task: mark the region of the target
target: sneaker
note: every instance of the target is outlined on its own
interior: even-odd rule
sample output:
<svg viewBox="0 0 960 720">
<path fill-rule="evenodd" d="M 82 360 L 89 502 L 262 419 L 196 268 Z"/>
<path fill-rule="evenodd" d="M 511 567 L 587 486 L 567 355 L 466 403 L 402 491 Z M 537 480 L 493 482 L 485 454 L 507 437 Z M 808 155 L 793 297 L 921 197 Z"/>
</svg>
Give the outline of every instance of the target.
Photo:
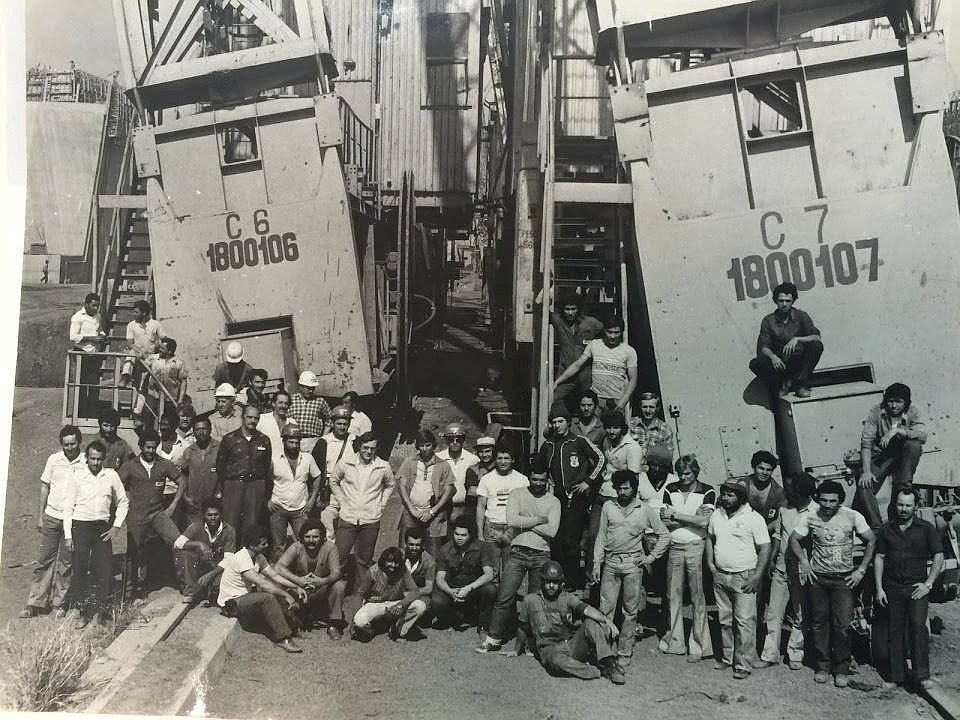
<svg viewBox="0 0 960 720">
<path fill-rule="evenodd" d="M 811 391 L 809 387 L 797 385 L 794 390 L 794 394 L 799 398 L 807 398 L 811 396 Z"/>
<path fill-rule="evenodd" d="M 302 649 L 292 638 L 286 638 L 283 640 L 276 644 L 287 653 L 301 653 Z"/>
<path fill-rule="evenodd" d="M 619 685 L 624 685 L 626 681 L 625 675 L 622 669 L 617 662 L 610 662 L 601 670 L 603 677 L 607 678 L 612 684 Z"/>
<path fill-rule="evenodd" d="M 844 688 L 848 687 L 849 683 L 849 679 L 847 675 L 841 674 L 835 675 L 834 685 L 839 688 Z"/>
<path fill-rule="evenodd" d="M 473 650 L 478 653 L 482 653 L 499 652 L 503 644 L 502 642 L 488 636 Z"/>
<path fill-rule="evenodd" d="M 340 628 L 333 625 L 329 625 L 326 630 L 327 636 L 332 640 L 337 641 L 341 640 L 343 636 L 343 632 Z"/>
<path fill-rule="evenodd" d="M 17 617 L 20 619 L 26 619 L 35 617 L 39 615 L 39 608 L 29 605 L 27 605 L 19 612 Z"/>
<path fill-rule="evenodd" d="M 744 668 L 736 668 L 733 672 L 734 679 L 747 679 L 750 675 L 750 671 Z"/>
<path fill-rule="evenodd" d="M 802 662 L 798 661 L 789 661 L 789 669 L 793 671 L 797 671 L 802 670 L 803 666 Z"/>
<path fill-rule="evenodd" d="M 716 670 L 724 670 L 732 668 L 731 664 L 722 659 L 719 658 L 715 660 L 713 667 Z"/>
<path fill-rule="evenodd" d="M 818 671 L 815 673 L 814 680 L 815 682 L 821 684 L 828 682 L 829 678 L 829 674 L 825 671 Z"/>
<path fill-rule="evenodd" d="M 754 669 L 763 669 L 771 667 L 775 665 L 776 663 L 758 658 L 751 661 L 751 667 Z"/>
</svg>

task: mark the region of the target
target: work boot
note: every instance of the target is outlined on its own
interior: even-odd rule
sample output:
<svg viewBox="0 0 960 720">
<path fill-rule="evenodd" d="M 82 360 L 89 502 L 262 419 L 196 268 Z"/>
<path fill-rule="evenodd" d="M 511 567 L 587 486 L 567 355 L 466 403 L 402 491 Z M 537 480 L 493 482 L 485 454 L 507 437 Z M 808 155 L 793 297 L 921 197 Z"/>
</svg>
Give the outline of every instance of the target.
<svg viewBox="0 0 960 720">
<path fill-rule="evenodd" d="M 285 638 L 276 644 L 287 653 L 301 653 L 302 649 L 296 643 L 292 638 Z"/>
<path fill-rule="evenodd" d="M 843 674 L 837 674 L 835 677 L 835 686 L 839 688 L 844 688 L 848 687 L 849 683 L 849 679 L 847 675 Z"/>
<path fill-rule="evenodd" d="M 815 673 L 814 680 L 815 682 L 821 684 L 828 682 L 829 678 L 829 674 L 825 671 L 818 671 Z"/>
<path fill-rule="evenodd" d="M 373 638 L 373 634 L 370 630 L 361 627 L 353 626 L 351 629 L 350 636 L 353 640 L 364 643 L 368 642 Z"/>
<path fill-rule="evenodd" d="M 612 683 L 616 685 L 623 685 L 626 681 L 624 673 L 614 657 L 610 657 L 605 659 L 600 668 L 602 676 L 608 679 Z"/>
<path fill-rule="evenodd" d="M 498 652 L 502 646 L 502 641 L 492 638 L 488 635 L 474 650 L 475 652 L 483 654 L 483 653 Z"/>
<path fill-rule="evenodd" d="M 39 615 L 39 608 L 30 605 L 26 605 L 19 613 L 17 617 L 20 619 L 26 619 L 35 617 Z"/>
</svg>

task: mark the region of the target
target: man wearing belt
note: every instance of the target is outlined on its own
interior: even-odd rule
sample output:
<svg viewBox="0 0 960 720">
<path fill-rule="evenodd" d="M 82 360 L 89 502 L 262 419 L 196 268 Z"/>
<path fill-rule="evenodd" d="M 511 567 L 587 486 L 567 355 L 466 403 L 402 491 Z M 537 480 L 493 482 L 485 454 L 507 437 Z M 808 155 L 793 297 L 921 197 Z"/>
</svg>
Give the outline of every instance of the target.
<svg viewBox="0 0 960 720">
<path fill-rule="evenodd" d="M 259 524 L 259 520 L 264 511 L 267 496 L 267 483 L 271 477 L 272 446 L 268 437 L 256 429 L 261 411 L 254 405 L 247 405 L 243 411 L 241 427 L 225 435 L 221 441 L 216 463 L 217 469 L 218 494 L 222 496 L 224 508 L 224 520 L 244 537 L 247 529 Z"/>
<path fill-rule="evenodd" d="M 269 512 L 273 546 L 271 557 L 277 560 L 286 547 L 288 524 L 296 539 L 307 519 L 308 511 L 314 505 L 320 486 L 321 471 L 313 457 L 300 449 L 301 438 L 299 427 L 289 422 L 282 431 L 282 446 L 276 450 L 272 462 L 272 491 L 266 506 Z"/>
<path fill-rule="evenodd" d="M 452 520 L 468 512 L 467 505 L 468 501 L 467 476 L 470 469 L 479 462 L 478 456 L 464 448 L 466 433 L 461 424 L 453 423 L 447 427 L 443 437 L 447 444 L 446 448 L 436 453 L 436 457 L 442 461 L 446 461 L 451 467 L 455 481 L 455 492 L 453 497 L 450 518 Z"/>
<path fill-rule="evenodd" d="M 433 433 L 428 430 L 421 430 L 416 434 L 415 441 L 417 455 L 405 458 L 397 473 L 397 487 L 402 503 L 402 513 L 399 525 L 399 544 L 405 544 L 407 530 L 415 528 L 421 531 L 428 544 L 427 549 L 431 555 L 435 555 L 445 540 L 447 533 L 447 521 L 450 510 L 450 502 L 455 492 L 455 481 L 451 466 L 436 456 L 434 452 L 436 441 Z"/>
<path fill-rule="evenodd" d="M 641 503 L 637 495 L 638 477 L 632 470 L 622 469 L 615 472 L 610 481 L 618 499 L 603 505 L 596 541 L 592 549 L 593 559 L 592 579 L 594 583 L 600 582 L 600 612 L 612 623 L 622 593 L 623 622 L 618 639 L 617 654 L 621 669 L 630 663 L 635 640 L 636 620 L 642 596 L 642 575 L 652 567 L 654 561 L 666 552 L 670 544 L 670 534 L 657 512 Z M 643 538 L 649 532 L 656 536 L 656 543 L 649 554 L 644 551 Z"/>
<path fill-rule="evenodd" d="M 330 487 L 331 479 L 338 464 L 349 458 L 356 458 L 354 447 L 356 437 L 350 430 L 353 415 L 347 407 L 340 405 L 331 410 L 331 430 L 318 440 L 312 451 L 312 455 L 321 470 L 320 490 L 315 507 L 320 510 L 320 517 L 327 532 L 328 538 L 334 538 L 336 521 L 339 513 L 339 509 Z"/>
<path fill-rule="evenodd" d="M 112 540 L 120 532 L 128 511 L 128 499 L 116 470 L 102 468 L 105 447 L 95 440 L 86 448 L 86 468 L 77 474 L 66 497 L 63 516 L 64 542 L 66 549 L 73 552 L 73 601 L 79 608 L 80 616 L 76 629 L 83 629 L 95 615 L 102 623 L 106 618 L 109 602 L 112 573 Z M 91 584 L 96 585 L 96 597 L 92 600 L 87 597 Z"/>
<path fill-rule="evenodd" d="M 81 452 L 82 435 L 78 427 L 67 425 L 62 428 L 59 435 L 61 450 L 49 456 L 40 478 L 40 501 L 37 528 L 40 533 L 39 557 L 33 573 L 26 606 L 19 614 L 18 618 L 29 618 L 37 615 L 49 605 L 55 617 L 64 617 L 71 576 L 71 554 L 63 546 L 63 519 L 67 501 L 77 474 L 86 469 Z"/>
<path fill-rule="evenodd" d="M 183 510 L 189 524 L 203 521 L 203 504 L 214 497 L 217 487 L 216 461 L 218 456 L 220 443 L 212 439 L 210 422 L 207 417 L 197 415 L 192 422 L 194 439 L 194 443 L 186 448 L 181 459 L 183 476 L 180 483 L 184 485 L 182 500 Z"/>
<path fill-rule="evenodd" d="M 300 427 L 302 435 L 302 449 L 306 452 L 311 452 L 318 439 L 324 434 L 331 413 L 328 404 L 317 392 L 319 381 L 315 373 L 309 370 L 301 373 L 298 380 L 301 391 L 293 396 L 289 413 L 289 417 L 297 422 Z"/>
<path fill-rule="evenodd" d="M 509 559 L 515 529 L 507 523 L 507 503 L 512 490 L 529 485 L 527 476 L 514 469 L 514 450 L 506 446 L 495 448 L 495 467 L 480 478 L 477 490 L 476 523 L 479 538 L 493 546 L 498 556 L 495 568 L 495 577 L 498 581 Z"/>
</svg>

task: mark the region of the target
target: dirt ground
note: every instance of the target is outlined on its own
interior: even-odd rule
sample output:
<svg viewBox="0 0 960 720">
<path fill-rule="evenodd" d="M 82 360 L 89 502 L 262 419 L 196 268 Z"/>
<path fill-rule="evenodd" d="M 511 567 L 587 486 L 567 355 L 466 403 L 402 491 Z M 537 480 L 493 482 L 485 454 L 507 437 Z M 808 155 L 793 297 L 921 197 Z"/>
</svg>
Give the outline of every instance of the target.
<svg viewBox="0 0 960 720">
<path fill-rule="evenodd" d="M 49 285 L 30 284 L 22 286 L 19 322 L 18 354 L 16 374 L 16 386 L 62 387 L 63 383 L 65 352 L 69 346 L 68 336 L 69 318 L 82 306 L 84 296 L 90 290 L 88 285 Z"/>
</svg>

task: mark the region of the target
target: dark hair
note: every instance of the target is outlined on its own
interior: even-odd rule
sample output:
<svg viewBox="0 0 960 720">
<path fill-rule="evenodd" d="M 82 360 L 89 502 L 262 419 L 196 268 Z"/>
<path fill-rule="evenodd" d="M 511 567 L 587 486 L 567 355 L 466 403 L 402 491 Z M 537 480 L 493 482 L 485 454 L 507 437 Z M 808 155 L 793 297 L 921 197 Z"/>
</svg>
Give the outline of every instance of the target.
<svg viewBox="0 0 960 720">
<path fill-rule="evenodd" d="M 263 379 L 265 383 L 268 379 L 268 374 L 266 370 L 261 368 L 256 368 L 251 371 L 250 375 L 258 377 Z"/>
<path fill-rule="evenodd" d="M 518 453 L 515 447 L 511 443 L 504 441 L 498 441 L 494 447 L 494 456 L 500 453 L 509 453 L 514 462 L 517 460 Z"/>
<path fill-rule="evenodd" d="M 909 485 L 903 485 L 894 488 L 893 497 L 894 504 L 899 496 L 903 494 L 908 494 L 914 497 L 915 504 L 918 508 L 921 503 L 921 499 L 919 491 L 915 486 Z"/>
<path fill-rule="evenodd" d="M 212 426 L 209 416 L 205 414 L 201 415 L 195 415 L 192 421 L 192 425 L 196 426 L 195 425 L 200 422 L 204 422 Z"/>
<path fill-rule="evenodd" d="M 373 431 L 369 431 L 362 434 L 355 439 L 353 443 L 353 448 L 355 452 L 359 452 L 360 447 L 364 444 L 371 442 L 377 442 L 377 438 Z"/>
<path fill-rule="evenodd" d="M 144 300 L 139 300 L 134 303 L 134 307 L 136 310 L 143 311 L 150 313 L 152 309 L 150 303 Z"/>
<path fill-rule="evenodd" d="M 90 292 L 85 295 L 84 300 L 84 304 L 86 304 L 93 300 L 101 301 L 97 293 Z"/>
<path fill-rule="evenodd" d="M 779 462 L 777 457 L 770 452 L 765 450 L 761 450 L 754 453 L 751 458 L 751 467 L 756 468 L 761 463 L 769 464 L 774 468 L 778 467 Z"/>
<path fill-rule="evenodd" d="M 610 315 L 604 320 L 603 327 L 604 330 L 615 328 L 623 331 L 625 326 L 623 319 L 619 317 L 614 315 Z"/>
<path fill-rule="evenodd" d="M 476 537 L 477 531 L 474 521 L 467 515 L 461 515 L 454 520 L 452 524 L 453 531 L 460 527 L 468 531 L 470 538 Z"/>
<path fill-rule="evenodd" d="M 617 427 L 626 429 L 628 427 L 624 412 L 617 410 L 612 410 L 604 413 L 601 417 L 601 422 L 605 429 L 606 428 Z"/>
<path fill-rule="evenodd" d="M 292 400 L 292 397 L 290 393 L 282 388 L 275 393 L 274 394 L 274 402 L 279 395 L 287 396 L 288 400 Z"/>
<path fill-rule="evenodd" d="M 700 472 L 700 467 L 695 454 L 686 454 L 680 456 L 675 462 L 674 466 L 676 474 L 679 476 L 683 470 L 688 468 L 694 472 L 694 474 L 698 476 Z"/>
<path fill-rule="evenodd" d="M 436 437 L 433 432 L 428 429 L 420 429 L 416 434 L 414 443 L 417 448 L 421 445 L 428 444 L 435 448 L 437 444 Z"/>
<path fill-rule="evenodd" d="M 423 531 L 417 527 L 408 527 L 404 532 L 404 541 L 412 539 L 418 539 L 423 541 L 424 537 Z"/>
<path fill-rule="evenodd" d="M 633 490 L 637 490 L 639 483 L 639 478 L 637 474 L 627 469 L 622 469 L 614 472 L 611 477 L 611 484 L 615 487 L 624 482 L 628 482 Z"/>
<path fill-rule="evenodd" d="M 196 417 L 196 412 L 192 404 L 184 403 L 178 407 L 177 412 L 178 416 L 186 416 L 192 419 Z"/>
<path fill-rule="evenodd" d="M 82 434 L 80 430 L 76 425 L 66 425 L 59 431 L 59 438 L 61 441 L 67 437 L 72 436 L 77 436 L 78 441 L 82 441 Z"/>
<path fill-rule="evenodd" d="M 99 452 L 103 455 L 107 454 L 106 453 L 106 447 L 102 442 L 98 440 L 94 440 L 88 444 L 85 450 L 85 454 L 89 452 L 91 449 Z"/>
<path fill-rule="evenodd" d="M 223 507 L 222 503 L 220 499 L 214 497 L 210 497 L 202 503 L 202 510 L 204 513 L 209 509 L 214 509 L 223 514 Z"/>
<path fill-rule="evenodd" d="M 298 533 L 298 539 L 302 542 L 306 533 L 312 530 L 320 530 L 321 534 L 321 540 L 326 539 L 326 528 L 322 521 L 318 518 L 308 518 L 303 524 Z"/>
<path fill-rule="evenodd" d="M 402 550 L 398 547 L 393 546 L 385 549 L 381 554 L 377 562 L 378 567 L 385 572 L 385 564 L 389 559 L 402 566 L 404 558 Z"/>
<path fill-rule="evenodd" d="M 159 445 L 161 442 L 161 438 L 158 432 L 151 428 L 145 428 L 140 432 L 138 444 L 142 448 L 147 441 L 154 441 Z"/>
<path fill-rule="evenodd" d="M 257 415 L 263 414 L 260 408 L 256 403 L 251 402 L 245 405 L 241 413 L 241 417 L 245 416 L 248 410 L 252 409 L 256 411 Z"/>
<path fill-rule="evenodd" d="M 265 539 L 270 543 L 270 532 L 265 528 L 258 525 L 253 525 L 244 530 L 242 534 L 244 547 L 249 548 Z"/>
<path fill-rule="evenodd" d="M 544 459 L 539 452 L 534 456 L 530 470 L 530 475 L 549 475 L 549 466 L 545 458 Z"/>
<path fill-rule="evenodd" d="M 119 425 L 120 420 L 120 416 L 118 411 L 112 407 L 106 407 L 99 413 L 98 418 L 99 421 L 105 423 L 116 426 Z"/>
<path fill-rule="evenodd" d="M 351 390 L 346 392 L 341 396 L 341 400 L 345 399 L 350 398 L 351 402 L 356 406 L 358 405 L 360 398 L 359 394 L 356 392 Z"/>
<path fill-rule="evenodd" d="M 772 292 L 772 297 L 775 302 L 779 294 L 790 294 L 794 301 L 798 298 L 798 290 L 795 284 L 788 282 L 784 282 L 775 287 Z"/>
<path fill-rule="evenodd" d="M 799 498 L 812 498 L 817 490 L 817 486 L 815 478 L 807 472 L 801 472 L 792 476 L 790 484 L 792 494 Z"/>
<path fill-rule="evenodd" d="M 178 346 L 177 342 L 174 338 L 170 337 L 164 337 L 160 339 L 161 343 L 167 344 L 171 352 L 174 353 L 176 352 Z"/>
<path fill-rule="evenodd" d="M 587 389 L 581 394 L 579 399 L 589 398 L 592 399 L 595 404 L 599 405 L 599 397 L 596 392 L 591 389 Z"/>
<path fill-rule="evenodd" d="M 838 482 L 834 480 L 826 480 L 817 488 L 817 497 L 821 497 L 825 494 L 837 494 L 841 503 L 845 500 L 846 495 L 843 486 Z"/>
<path fill-rule="evenodd" d="M 897 382 L 892 384 L 885 389 L 883 395 L 882 404 L 893 398 L 905 400 L 904 412 L 911 406 L 911 388 L 905 384 Z"/>
</svg>

